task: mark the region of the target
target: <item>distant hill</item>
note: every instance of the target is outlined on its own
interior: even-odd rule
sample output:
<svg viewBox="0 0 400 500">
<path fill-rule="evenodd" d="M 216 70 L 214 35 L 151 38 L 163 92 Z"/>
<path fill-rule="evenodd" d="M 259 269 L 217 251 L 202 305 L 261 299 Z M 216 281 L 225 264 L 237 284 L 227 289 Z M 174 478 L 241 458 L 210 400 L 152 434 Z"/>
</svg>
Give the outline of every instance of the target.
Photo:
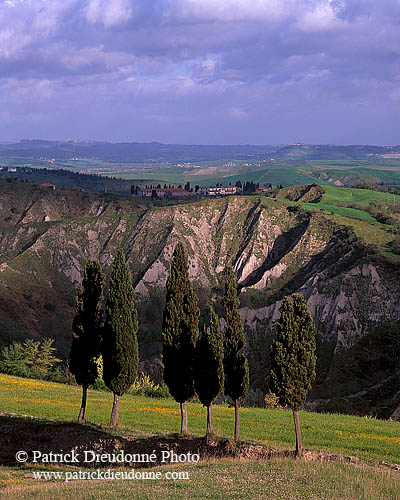
<svg viewBox="0 0 400 500">
<path fill-rule="evenodd" d="M 233 158 L 263 156 L 277 150 L 277 146 L 229 145 L 225 146 L 209 145 L 188 145 L 162 144 L 157 142 L 145 143 L 134 142 L 130 143 L 118 143 L 70 141 L 23 140 L 13 144 L 0 144 L 0 157 L 52 158 L 60 160 L 65 160 L 73 158 L 89 158 L 112 162 L 129 162 L 162 163 L 167 162 L 172 163 L 196 161 L 219 160 L 227 158 Z"/>
<path fill-rule="evenodd" d="M 20 176 L 18 171 L 15 176 L 37 182 L 51 182 L 64 187 L 76 187 L 99 192 L 106 189 L 118 193 L 130 193 L 131 184 L 182 184 L 188 183 L 201 186 L 251 181 L 261 186 L 270 184 L 288 186 L 317 183 L 321 184 L 353 187 L 363 183 L 377 184 L 396 189 L 400 189 L 400 146 L 351 145 L 347 146 L 294 144 L 285 146 L 261 145 L 184 145 L 153 143 L 119 143 L 72 141 L 23 140 L 17 143 L 9 144 L 0 143 L 0 166 L 28 168 L 47 171 Z M 92 175 L 85 177 L 73 177 L 72 173 Z M 106 176 L 114 179 L 104 180 Z"/>
<path fill-rule="evenodd" d="M 314 160 L 321 160 L 328 159 L 332 160 L 355 159 L 364 159 L 369 156 L 374 155 L 395 154 L 400 152 L 400 146 L 385 146 L 363 145 L 348 145 L 344 146 L 332 145 L 304 145 L 291 145 L 278 149 L 275 154 L 276 158 L 285 159 Z"/>
<path fill-rule="evenodd" d="M 256 157 L 264 158 L 272 155 L 277 159 L 295 160 L 328 159 L 364 159 L 371 155 L 395 155 L 400 152 L 400 146 L 349 145 L 345 146 L 329 145 L 312 145 L 298 144 L 281 147 L 272 145 L 193 145 L 163 144 L 158 142 L 142 143 L 138 142 L 116 143 L 85 141 L 56 141 L 34 140 L 22 140 L 18 143 L 6 144 L 0 144 L 0 157 L 51 158 L 62 160 L 74 158 L 89 158 L 112 162 L 124 162 L 165 163 L 217 161 L 229 158 L 241 159 Z"/>
<path fill-rule="evenodd" d="M 42 168 L 42 169 L 26 167 L 15 167 L 15 171 L 10 172 L 6 169 L 0 171 L 0 180 L 6 180 L 13 181 L 19 179 L 25 181 L 30 181 L 38 184 L 49 183 L 55 185 L 57 189 L 62 188 L 76 188 L 91 192 L 110 192 L 129 195 L 131 194 L 131 189 L 132 181 L 121 179 L 115 179 L 111 177 L 102 177 L 102 176 L 76 172 L 64 169 L 52 169 Z"/>
</svg>

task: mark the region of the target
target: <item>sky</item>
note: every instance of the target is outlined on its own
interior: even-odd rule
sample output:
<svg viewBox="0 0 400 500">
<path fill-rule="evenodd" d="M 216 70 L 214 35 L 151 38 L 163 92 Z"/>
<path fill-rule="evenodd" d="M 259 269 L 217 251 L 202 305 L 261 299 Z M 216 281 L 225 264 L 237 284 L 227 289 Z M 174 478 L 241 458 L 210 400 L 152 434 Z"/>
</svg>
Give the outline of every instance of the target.
<svg viewBox="0 0 400 500">
<path fill-rule="evenodd" d="M 185 144 L 283 144 L 299 142 L 319 144 L 400 144 L 400 0 L 0 0 L 0 141 L 14 141 L 26 138 L 59 140 L 74 139 L 116 142 L 159 142 Z"/>
</svg>

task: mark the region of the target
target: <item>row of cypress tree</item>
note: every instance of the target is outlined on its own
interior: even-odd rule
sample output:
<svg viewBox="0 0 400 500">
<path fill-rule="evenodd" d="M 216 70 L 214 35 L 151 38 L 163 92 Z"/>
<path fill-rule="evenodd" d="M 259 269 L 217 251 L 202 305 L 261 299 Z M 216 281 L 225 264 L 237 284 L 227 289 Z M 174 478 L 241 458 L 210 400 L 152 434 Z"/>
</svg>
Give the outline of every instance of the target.
<svg viewBox="0 0 400 500">
<path fill-rule="evenodd" d="M 199 337 L 199 322 L 200 312 L 196 295 L 189 279 L 187 261 L 183 245 L 179 241 L 176 246 L 167 285 L 167 293 L 162 326 L 163 348 L 164 380 L 171 394 L 181 407 L 181 433 L 187 433 L 187 419 L 186 402 L 197 393 L 202 404 L 207 407 L 207 436 L 213 435 L 212 403 L 225 386 L 225 391 L 235 402 L 235 439 L 239 441 L 239 400 L 247 395 L 249 383 L 248 363 L 244 351 L 244 333 L 238 308 L 239 302 L 237 295 L 235 277 L 231 266 L 227 266 L 225 273 L 225 294 L 223 300 L 226 324 L 223 338 L 219 326 L 219 320 L 212 307 L 208 308 L 208 318 Z M 78 421 L 84 422 L 88 387 L 98 379 L 98 359 L 101 354 L 103 361 L 103 378 L 106 385 L 115 395 L 110 421 L 111 427 L 118 424 L 119 399 L 130 387 L 136 379 L 138 368 L 137 313 L 134 303 L 135 293 L 123 251 L 119 249 L 113 262 L 104 314 L 102 308 L 105 276 L 98 261 L 89 260 L 85 266 L 83 281 L 79 286 L 76 301 L 76 313 L 72 326 L 73 338 L 70 355 L 70 370 L 82 388 L 82 400 Z"/>
<path fill-rule="evenodd" d="M 200 401 L 207 409 L 207 436 L 213 435 L 212 402 L 222 390 L 233 399 L 235 406 L 235 440 L 240 441 L 239 418 L 239 403 L 247 395 L 249 384 L 248 362 L 245 353 L 245 341 L 242 323 L 238 308 L 237 285 L 231 264 L 224 270 L 225 288 L 223 299 L 225 325 L 223 335 L 220 330 L 218 317 L 211 306 L 200 334 L 198 301 L 189 278 L 187 261 L 183 245 L 179 241 L 176 246 L 166 287 L 167 292 L 162 325 L 164 380 L 175 400 L 181 404 L 181 433 L 187 433 L 187 419 L 186 402 L 197 393 Z M 88 385 L 92 385 L 98 376 L 98 357 L 103 356 L 103 379 L 115 396 L 110 421 L 111 427 L 118 424 L 119 398 L 131 387 L 137 376 L 138 366 L 137 313 L 134 303 L 135 294 L 129 270 L 123 251 L 119 249 L 113 262 L 104 314 L 102 308 L 105 277 L 98 262 L 89 260 L 85 267 L 83 282 L 79 285 L 76 303 L 76 314 L 72 324 L 73 336 L 70 357 L 70 368 L 82 390 L 82 402 L 78 420 L 84 421 Z M 270 380 L 271 389 L 278 397 L 281 405 L 290 407 L 293 411 L 296 435 L 296 453 L 301 456 L 302 444 L 298 411 L 303 404 L 315 374 L 315 329 L 303 295 L 295 294 L 292 301 L 285 296 L 280 309 L 281 315 L 277 325 L 277 335 L 272 344 Z"/>
<path fill-rule="evenodd" d="M 198 330 L 199 312 L 196 296 L 189 279 L 187 263 L 183 245 L 178 243 L 175 250 L 167 283 L 167 296 L 163 319 L 164 363 L 164 377 L 171 393 L 181 407 L 181 432 L 187 432 L 187 420 L 186 403 L 196 392 L 202 404 L 207 407 L 207 437 L 213 434 L 212 415 L 212 402 L 222 390 L 233 399 L 235 406 L 235 441 L 240 441 L 239 410 L 240 401 L 247 395 L 249 384 L 248 362 L 245 353 L 245 342 L 244 331 L 240 314 L 236 278 L 231 265 L 227 265 L 224 272 L 225 289 L 223 299 L 225 328 L 222 336 L 219 326 L 219 320 L 213 309 L 209 306 L 208 323 L 204 323 L 200 338 Z M 296 456 L 302 456 L 302 441 L 298 411 L 304 403 L 308 392 L 315 377 L 316 357 L 315 328 L 304 297 L 300 294 L 294 294 L 292 300 L 288 296 L 283 299 L 280 309 L 280 318 L 277 323 L 277 334 L 272 344 L 271 355 L 270 386 L 278 398 L 281 405 L 291 408 L 293 412 L 296 437 Z"/>
<path fill-rule="evenodd" d="M 94 383 L 99 375 L 98 359 L 102 354 L 103 364 L 103 378 L 106 385 L 114 393 L 114 399 L 110 422 L 111 427 L 118 424 L 119 399 L 131 386 L 136 379 L 138 368 L 138 345 L 137 334 L 138 326 L 137 313 L 134 303 L 135 294 L 131 279 L 130 272 L 122 250 L 118 250 L 112 265 L 109 285 L 104 314 L 102 308 L 105 276 L 98 261 L 89 260 L 85 266 L 83 281 L 79 286 L 76 301 L 76 313 L 72 326 L 73 338 L 70 355 L 69 365 L 71 373 L 75 376 L 77 383 L 82 386 L 82 403 L 78 418 L 79 422 L 84 422 L 88 387 Z"/>
<path fill-rule="evenodd" d="M 181 433 L 187 433 L 187 419 L 186 402 L 197 393 L 200 401 L 207 409 L 207 436 L 213 435 L 212 412 L 212 403 L 222 390 L 235 401 L 235 440 L 240 440 L 239 423 L 239 401 L 247 395 L 249 384 L 248 362 L 244 350 L 244 332 L 238 308 L 237 287 L 233 270 L 229 264 L 225 269 L 225 291 L 223 299 L 225 327 L 223 337 L 220 330 L 218 318 L 211 305 L 208 310 L 208 320 L 204 324 L 199 339 L 199 322 L 200 312 L 196 295 L 190 282 L 186 257 L 182 243 L 178 242 L 175 248 L 170 272 L 166 286 L 167 290 L 162 329 L 163 343 L 164 380 L 175 400 L 180 403 L 181 413 Z"/>
</svg>

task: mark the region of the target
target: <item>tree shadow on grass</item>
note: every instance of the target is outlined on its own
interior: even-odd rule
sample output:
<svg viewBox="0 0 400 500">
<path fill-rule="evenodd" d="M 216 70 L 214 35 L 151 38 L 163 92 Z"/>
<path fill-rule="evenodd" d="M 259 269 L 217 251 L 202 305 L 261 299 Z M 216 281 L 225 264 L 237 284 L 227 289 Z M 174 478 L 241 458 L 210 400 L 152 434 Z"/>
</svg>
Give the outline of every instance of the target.
<svg viewBox="0 0 400 500">
<path fill-rule="evenodd" d="M 109 429 L 91 424 L 80 424 L 72 422 L 57 422 L 27 417 L 2 414 L 0 418 L 0 465 L 11 466 L 18 465 L 15 454 L 21 450 L 28 453 L 27 465 L 32 463 L 33 451 L 39 451 L 43 454 L 67 454 L 73 451 L 78 461 L 70 465 L 78 465 L 82 467 L 109 467 L 134 466 L 134 468 L 185 462 L 179 460 L 179 455 L 197 454 L 200 460 L 215 458 L 268 459 L 279 456 L 290 456 L 291 452 L 277 450 L 262 444 L 244 443 L 237 445 L 232 441 L 224 438 L 206 439 L 202 437 L 182 436 L 177 434 L 142 436 L 121 435 L 118 429 Z M 144 455 L 139 462 L 137 457 L 133 463 L 119 462 L 113 463 L 108 460 L 104 462 L 94 461 L 85 462 L 85 450 L 96 454 L 118 454 L 124 450 L 124 454 L 147 455 L 155 454 L 155 461 L 151 461 Z M 86 458 L 92 459 L 93 453 L 87 453 Z M 39 465 L 48 464 L 40 460 Z M 167 454 L 162 452 L 171 452 Z"/>
<path fill-rule="evenodd" d="M 200 460 L 232 458 L 238 460 L 267 460 L 277 458 L 296 458 L 295 451 L 275 449 L 262 443 L 244 442 L 237 444 L 225 438 L 206 439 L 202 437 L 184 436 L 178 434 L 160 435 L 140 437 L 120 434 L 123 429 L 109 429 L 91 424 L 80 424 L 73 422 L 56 422 L 25 416 L 0 414 L 0 466 L 14 467 L 21 465 L 25 468 L 33 465 L 33 451 L 39 451 L 43 454 L 67 454 L 73 451 L 80 460 L 74 464 L 57 461 L 54 465 L 69 466 L 74 465 L 83 468 L 94 468 L 127 467 L 135 469 L 159 465 L 180 464 L 197 462 L 197 460 L 179 460 L 179 455 L 198 455 Z M 303 449 L 303 458 L 307 461 L 335 461 L 349 463 L 357 463 L 359 458 L 351 456 L 344 456 L 322 451 Z M 113 462 L 112 458 L 103 462 L 84 462 L 85 450 L 99 454 L 114 454 L 137 455 L 132 462 Z M 28 453 L 28 461 L 21 463 L 17 462 L 15 454 L 20 450 Z M 156 461 L 142 460 L 138 461 L 139 455 L 150 455 L 155 453 Z M 174 462 L 171 455 L 163 461 L 163 451 L 173 453 Z M 38 461 L 39 467 L 48 466 L 52 462 Z"/>
</svg>

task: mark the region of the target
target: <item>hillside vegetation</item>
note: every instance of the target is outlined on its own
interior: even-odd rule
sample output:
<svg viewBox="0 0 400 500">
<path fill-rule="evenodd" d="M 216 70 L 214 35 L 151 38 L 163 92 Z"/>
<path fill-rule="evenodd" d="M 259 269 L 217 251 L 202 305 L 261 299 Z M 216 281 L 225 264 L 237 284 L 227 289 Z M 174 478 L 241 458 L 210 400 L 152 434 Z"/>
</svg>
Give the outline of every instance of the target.
<svg viewBox="0 0 400 500">
<path fill-rule="evenodd" d="M 190 273 L 203 309 L 210 295 L 214 298 L 217 312 L 221 313 L 221 273 L 228 258 L 232 258 L 240 288 L 241 312 L 245 324 L 252 389 L 265 392 L 268 386 L 269 348 L 281 299 L 284 295 L 299 292 L 305 296 L 318 331 L 318 348 L 317 383 L 311 396 L 316 408 L 344 410 L 396 418 L 400 402 L 396 383 L 399 373 L 395 336 L 388 352 L 385 331 L 396 332 L 396 322 L 400 316 L 399 283 L 400 268 L 392 251 L 393 225 L 379 222 L 374 214 L 366 211 L 372 201 L 384 204 L 394 196 L 375 191 L 334 188 L 311 188 L 318 192 L 316 198 L 300 196 L 299 201 L 261 197 L 229 197 L 167 207 L 145 208 L 130 198 L 63 190 L 54 191 L 27 183 L 3 181 L 0 193 L 0 325 L 3 345 L 27 338 L 54 337 L 58 356 L 66 359 L 69 351 L 76 285 L 81 281 L 83 268 L 88 258 L 99 259 L 107 274 L 118 247 L 124 249 L 138 297 L 140 355 L 143 360 L 161 353 L 160 330 L 166 279 L 173 250 L 178 240 L 182 240 L 188 254 Z M 349 348 L 356 354 L 361 340 L 369 335 L 379 335 L 375 353 L 379 369 L 370 378 L 366 365 L 358 367 L 366 376 L 345 390 L 333 371 L 336 361 Z M 351 199 L 356 208 L 338 205 L 338 199 L 345 204 Z M 376 396 L 369 397 L 369 389 L 375 394 L 381 391 L 383 402 Z M 331 403 L 337 397 L 346 399 Z"/>
</svg>

